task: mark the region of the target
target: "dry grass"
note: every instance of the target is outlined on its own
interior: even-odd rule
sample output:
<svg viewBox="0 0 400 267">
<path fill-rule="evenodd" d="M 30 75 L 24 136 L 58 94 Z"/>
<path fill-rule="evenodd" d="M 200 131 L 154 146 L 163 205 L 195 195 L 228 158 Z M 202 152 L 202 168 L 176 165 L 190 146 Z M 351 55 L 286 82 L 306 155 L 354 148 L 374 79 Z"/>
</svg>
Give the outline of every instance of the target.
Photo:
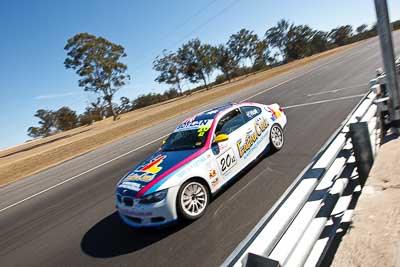
<svg viewBox="0 0 400 267">
<path fill-rule="evenodd" d="M 138 110 L 123 114 L 119 120 L 114 122 L 110 118 L 94 123 L 93 125 L 81 127 L 45 138 L 33 141 L 8 149 L 0 151 L 0 186 L 35 173 L 105 145 L 178 115 L 185 113 L 195 108 L 231 94 L 248 87 L 253 86 L 266 80 L 310 63 L 314 61 L 331 55 L 350 48 L 352 45 L 346 46 L 334 49 L 296 61 L 246 77 L 239 78 L 228 84 L 219 85 L 207 91 L 198 92 L 189 96 L 151 106 Z"/>
</svg>

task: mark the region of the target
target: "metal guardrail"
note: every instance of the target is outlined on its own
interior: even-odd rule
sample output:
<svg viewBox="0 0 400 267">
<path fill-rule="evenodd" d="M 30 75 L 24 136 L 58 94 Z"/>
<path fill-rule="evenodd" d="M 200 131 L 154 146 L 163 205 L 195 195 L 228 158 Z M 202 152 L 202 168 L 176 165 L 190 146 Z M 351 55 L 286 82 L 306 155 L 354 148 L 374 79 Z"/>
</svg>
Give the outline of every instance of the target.
<svg viewBox="0 0 400 267">
<path fill-rule="evenodd" d="M 371 90 L 359 103 L 303 171 L 272 208 L 260 221 L 224 262 L 221 266 L 253 266 L 255 262 L 265 264 L 269 266 L 312 266 L 319 265 L 341 222 L 352 198 L 342 197 L 344 190 L 353 192 L 360 189 L 354 181 L 357 174 L 355 164 L 358 168 L 360 163 L 354 160 L 361 155 L 354 155 L 357 149 L 353 149 L 353 141 L 357 147 L 366 145 L 362 143 L 357 143 L 359 139 L 350 138 L 355 134 L 363 135 L 367 129 L 366 139 L 373 159 L 376 155 L 379 144 L 379 140 L 377 128 L 377 115 L 376 90 Z M 329 223 L 330 232 L 326 238 L 321 238 L 321 234 Z M 371 85 L 377 84 L 378 80 L 374 80 Z M 351 133 L 350 128 L 354 128 Z"/>
</svg>

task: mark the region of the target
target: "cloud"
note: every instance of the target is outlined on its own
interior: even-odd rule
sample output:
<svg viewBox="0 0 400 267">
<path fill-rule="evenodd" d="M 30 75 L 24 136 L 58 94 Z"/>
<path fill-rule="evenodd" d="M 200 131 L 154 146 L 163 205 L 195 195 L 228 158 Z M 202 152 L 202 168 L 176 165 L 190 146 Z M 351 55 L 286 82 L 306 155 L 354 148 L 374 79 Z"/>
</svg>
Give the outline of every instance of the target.
<svg viewBox="0 0 400 267">
<path fill-rule="evenodd" d="M 34 99 L 39 100 L 52 99 L 65 97 L 79 95 L 83 94 L 85 92 L 79 92 L 73 91 L 75 92 L 68 92 L 56 94 L 41 95 L 34 97 Z"/>
</svg>

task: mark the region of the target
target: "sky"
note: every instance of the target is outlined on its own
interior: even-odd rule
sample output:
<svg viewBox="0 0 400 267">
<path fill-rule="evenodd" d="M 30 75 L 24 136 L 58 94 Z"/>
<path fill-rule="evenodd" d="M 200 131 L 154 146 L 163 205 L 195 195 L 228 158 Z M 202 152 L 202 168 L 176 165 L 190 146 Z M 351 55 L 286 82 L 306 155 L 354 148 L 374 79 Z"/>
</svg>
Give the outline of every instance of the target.
<svg viewBox="0 0 400 267">
<path fill-rule="evenodd" d="M 34 116 L 36 110 L 41 108 L 54 110 L 66 105 L 80 113 L 84 110 L 85 106 L 96 99 L 95 94 L 84 92 L 78 85 L 78 77 L 74 71 L 65 69 L 63 62 L 66 57 L 65 45 L 68 39 L 80 32 L 86 32 L 103 37 L 125 47 L 127 56 L 124 60 L 132 80 L 119 91 L 116 97 L 126 96 L 133 99 L 139 95 L 151 92 L 162 92 L 168 88 L 153 81 L 158 74 L 152 70 L 152 61 L 165 49 L 175 51 L 182 43 L 197 37 L 203 42 L 214 44 L 226 43 L 230 35 L 246 27 L 261 36 L 280 19 L 285 18 L 297 24 L 307 24 L 314 28 L 327 31 L 341 25 L 350 24 L 356 27 L 364 23 L 370 25 L 376 21 L 373 0 L 337 0 L 333 1 L 297 0 L 198 0 L 194 1 L 182 0 L 135 0 L 86 0 L 82 1 L 72 0 L 67 1 L 51 0 L 0 0 L 0 96 L 1 100 L 0 111 L 0 149 L 16 145 L 28 141 L 27 130 L 30 126 L 37 126 L 37 120 Z M 400 19 L 400 0 L 388 0 L 391 21 Z"/>
</svg>

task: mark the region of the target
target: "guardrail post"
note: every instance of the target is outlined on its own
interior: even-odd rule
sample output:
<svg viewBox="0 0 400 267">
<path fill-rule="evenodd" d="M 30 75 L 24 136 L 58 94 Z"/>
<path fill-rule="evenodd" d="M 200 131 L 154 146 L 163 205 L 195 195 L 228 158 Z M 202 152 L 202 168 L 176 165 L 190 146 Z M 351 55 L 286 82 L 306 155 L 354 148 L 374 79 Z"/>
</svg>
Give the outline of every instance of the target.
<svg viewBox="0 0 400 267">
<path fill-rule="evenodd" d="M 390 97 L 389 106 L 390 119 L 396 133 L 399 134 L 400 128 L 400 89 L 398 84 L 395 63 L 395 59 L 392 40 L 392 36 L 387 4 L 386 0 L 375 0 L 375 4 L 377 19 L 377 27 L 381 46 L 381 50 L 383 59 L 384 67 L 387 78 L 387 84 L 389 96 Z"/>
<path fill-rule="evenodd" d="M 350 135 L 353 147 L 356 163 L 357 168 L 361 184 L 363 185 L 367 178 L 373 163 L 373 155 L 371 142 L 368 127 L 368 122 L 358 122 L 350 124 Z"/>
</svg>

